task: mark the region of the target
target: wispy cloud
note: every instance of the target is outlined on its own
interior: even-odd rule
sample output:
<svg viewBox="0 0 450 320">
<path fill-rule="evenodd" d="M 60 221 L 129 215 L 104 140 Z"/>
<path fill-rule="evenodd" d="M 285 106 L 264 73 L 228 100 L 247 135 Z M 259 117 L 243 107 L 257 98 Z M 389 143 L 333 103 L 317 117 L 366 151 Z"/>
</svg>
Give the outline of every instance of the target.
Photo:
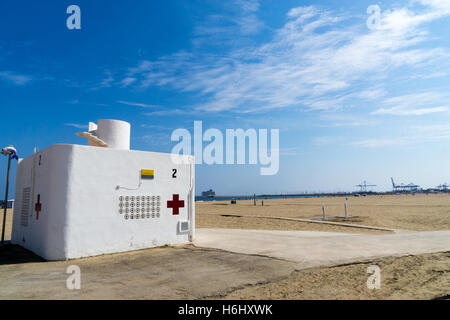
<svg viewBox="0 0 450 320">
<path fill-rule="evenodd" d="M 128 77 L 124 79 L 120 82 L 123 87 L 127 87 L 136 81 L 136 78 Z"/>
<path fill-rule="evenodd" d="M 413 2 L 419 3 L 423 5 L 432 7 L 437 10 L 441 10 L 441 14 L 449 14 L 450 12 L 450 2 L 447 0 L 414 0 Z"/>
<path fill-rule="evenodd" d="M 386 99 L 381 103 L 388 107 L 381 108 L 371 113 L 374 115 L 396 115 L 400 116 L 417 115 L 422 115 L 434 113 L 445 112 L 449 110 L 449 108 L 443 104 L 448 103 L 450 96 L 447 94 L 433 91 L 434 92 L 425 92 L 392 97 Z"/>
<path fill-rule="evenodd" d="M 196 110 L 213 111 L 231 110 L 243 113 L 290 107 L 321 110 L 344 108 L 357 94 L 347 95 L 346 90 L 358 88 L 360 99 L 378 99 L 386 95 L 383 83 L 390 77 L 395 77 L 397 71 L 403 68 L 415 69 L 417 74 L 426 73 L 426 65 L 432 62 L 448 63 L 448 54 L 442 47 L 422 48 L 417 46 L 430 38 L 425 24 L 448 15 L 444 2 L 430 0 L 419 2 L 427 7 L 423 9 L 405 7 L 385 11 L 382 15 L 381 26 L 378 30 L 370 31 L 365 27 L 365 18 L 354 24 L 349 24 L 349 16 L 312 6 L 294 8 L 288 12 L 285 25 L 274 32 L 271 40 L 258 46 L 246 47 L 231 50 L 227 55 L 193 55 L 185 52 L 151 61 L 143 61 L 129 71 L 124 80 L 133 76 L 133 85 L 144 88 L 152 86 L 168 86 L 183 92 L 194 92 L 200 97 Z M 444 106 L 435 106 L 430 109 L 421 108 L 415 114 L 441 111 Z M 255 2 L 252 10 L 258 7 Z"/>
<path fill-rule="evenodd" d="M 382 138 L 374 138 L 355 140 L 344 143 L 350 146 L 366 148 L 379 148 L 390 147 L 411 146 L 435 142 L 446 141 L 450 141 L 450 126 L 447 124 L 433 124 L 431 125 L 414 125 L 407 128 L 408 134 L 392 135 L 390 137 Z"/>
<path fill-rule="evenodd" d="M 282 156 L 298 156 L 306 154 L 305 150 L 299 147 L 290 147 L 288 148 L 280 148 L 279 150 L 279 154 Z"/>
<path fill-rule="evenodd" d="M 429 114 L 444 112 L 448 111 L 449 109 L 448 107 L 444 107 L 424 108 L 412 109 L 398 108 L 394 107 L 396 108 L 384 109 L 379 109 L 375 112 L 372 114 L 379 115 L 387 115 L 408 116 L 419 116 Z"/>
<path fill-rule="evenodd" d="M 141 128 L 143 128 L 155 130 L 167 130 L 168 127 L 163 125 L 147 124 L 141 124 Z"/>
<path fill-rule="evenodd" d="M 146 104 L 144 103 L 132 102 L 120 100 L 119 100 L 115 102 L 125 105 L 140 107 L 145 108 L 156 108 L 161 106 L 156 105 Z"/>
<path fill-rule="evenodd" d="M 413 142 L 417 142 L 417 140 L 413 140 L 412 137 L 394 137 L 390 138 L 387 138 L 383 139 L 379 138 L 367 139 L 348 142 L 347 145 L 358 147 L 369 148 L 391 147 L 396 146 L 402 146 L 412 144 Z"/>
<path fill-rule="evenodd" d="M 382 148 L 405 147 L 423 145 L 429 143 L 446 141 L 447 143 L 450 142 L 450 124 L 443 122 L 445 123 L 430 123 L 417 125 L 410 125 L 402 127 L 401 130 L 393 131 L 391 130 L 385 134 L 376 134 L 372 137 L 368 136 L 366 132 L 360 132 L 359 135 L 345 136 L 321 136 L 313 138 L 311 142 L 315 145 L 321 147 L 327 147 L 331 146 L 346 147 L 368 148 L 375 149 Z M 358 136 L 361 138 L 354 138 Z"/>
<path fill-rule="evenodd" d="M 112 86 L 114 82 L 114 79 L 113 74 L 110 70 L 106 70 L 105 72 L 104 70 L 104 76 L 100 83 L 95 87 L 92 89 L 95 90 L 103 88 L 108 88 Z"/>
<path fill-rule="evenodd" d="M 192 111 L 180 109 L 168 109 L 164 110 L 160 110 L 151 112 L 149 112 L 144 113 L 144 115 L 151 116 L 166 116 L 179 115 L 194 114 L 195 112 L 196 111 Z"/>
<path fill-rule="evenodd" d="M 320 116 L 320 118 L 328 123 L 324 127 L 336 128 L 343 127 L 361 127 L 372 126 L 378 123 L 372 119 L 368 119 L 351 115 L 339 114 L 325 114 Z"/>
<path fill-rule="evenodd" d="M 317 137 L 313 138 L 313 144 L 317 146 L 324 146 L 329 145 L 336 144 L 340 143 L 343 139 L 342 137 L 334 136 L 320 136 L 322 137 Z"/>
<path fill-rule="evenodd" d="M 0 79 L 18 85 L 25 85 L 34 79 L 33 78 L 33 77 L 26 75 L 25 75 L 10 71 L 3 71 L 1 72 L 0 73 Z"/>
<path fill-rule="evenodd" d="M 65 123 L 65 125 L 79 129 L 86 130 L 88 129 L 88 125 L 86 124 L 69 123 Z"/>
<path fill-rule="evenodd" d="M 171 139 L 170 138 L 170 133 L 155 133 L 151 134 L 144 135 L 140 138 L 146 143 L 148 143 L 152 145 L 168 145 L 172 143 Z"/>
<path fill-rule="evenodd" d="M 228 44 L 239 43 L 239 37 L 245 37 L 251 35 L 257 34 L 264 26 L 263 22 L 259 19 L 257 14 L 260 7 L 259 0 L 231 0 L 223 3 L 223 8 L 222 13 L 209 15 L 203 20 L 199 21 L 194 31 L 195 37 L 193 42 L 197 45 L 207 43 L 213 41 L 220 41 L 221 44 Z"/>
</svg>

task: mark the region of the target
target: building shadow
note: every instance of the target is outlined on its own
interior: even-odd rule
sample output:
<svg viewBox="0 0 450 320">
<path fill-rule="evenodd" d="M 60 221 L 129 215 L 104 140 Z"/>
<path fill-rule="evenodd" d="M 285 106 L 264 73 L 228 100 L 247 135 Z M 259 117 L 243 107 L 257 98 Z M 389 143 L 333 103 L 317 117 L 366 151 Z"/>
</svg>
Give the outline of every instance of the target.
<svg viewBox="0 0 450 320">
<path fill-rule="evenodd" d="M 0 265 L 21 264 L 26 263 L 45 262 L 46 260 L 40 257 L 28 250 L 20 246 L 11 244 L 7 244 L 0 247 Z"/>
</svg>

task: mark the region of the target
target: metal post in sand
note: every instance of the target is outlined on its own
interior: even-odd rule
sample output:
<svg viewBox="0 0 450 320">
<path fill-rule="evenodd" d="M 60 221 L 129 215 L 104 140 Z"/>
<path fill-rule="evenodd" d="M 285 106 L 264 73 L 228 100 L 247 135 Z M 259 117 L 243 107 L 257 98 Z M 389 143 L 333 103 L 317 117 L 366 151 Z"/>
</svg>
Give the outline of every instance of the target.
<svg viewBox="0 0 450 320">
<path fill-rule="evenodd" d="M 345 213 L 345 217 L 347 220 L 348 216 L 347 203 L 347 202 L 344 203 Z"/>
</svg>

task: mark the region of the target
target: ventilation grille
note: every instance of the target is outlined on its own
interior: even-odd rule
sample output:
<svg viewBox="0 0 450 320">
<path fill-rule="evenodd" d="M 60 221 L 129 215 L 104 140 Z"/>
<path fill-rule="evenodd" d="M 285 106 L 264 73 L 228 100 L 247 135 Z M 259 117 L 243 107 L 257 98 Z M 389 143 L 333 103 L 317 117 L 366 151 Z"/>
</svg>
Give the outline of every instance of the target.
<svg viewBox="0 0 450 320">
<path fill-rule="evenodd" d="M 150 219 L 160 218 L 161 206 L 161 196 L 154 196 L 146 195 L 148 196 L 141 195 L 143 196 L 119 196 L 119 206 L 118 210 L 119 214 L 123 216 L 125 220 L 129 220 Z"/>
<path fill-rule="evenodd" d="M 22 196 L 21 216 L 21 217 L 20 221 L 22 226 L 28 226 L 28 219 L 30 210 L 31 194 L 31 189 L 32 188 L 28 187 L 23 189 Z"/>
<path fill-rule="evenodd" d="M 180 221 L 179 224 L 179 232 L 181 233 L 185 233 L 189 231 L 189 221 Z"/>
</svg>

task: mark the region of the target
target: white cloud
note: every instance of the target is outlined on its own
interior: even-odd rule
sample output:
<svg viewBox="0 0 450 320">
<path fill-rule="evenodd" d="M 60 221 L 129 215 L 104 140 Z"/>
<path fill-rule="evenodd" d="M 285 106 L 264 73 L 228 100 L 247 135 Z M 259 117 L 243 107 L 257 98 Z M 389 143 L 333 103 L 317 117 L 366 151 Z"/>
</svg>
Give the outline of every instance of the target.
<svg viewBox="0 0 450 320">
<path fill-rule="evenodd" d="M 333 145 L 336 144 L 340 143 L 343 139 L 342 137 L 334 136 L 323 136 L 321 137 L 315 137 L 313 140 L 313 144 L 319 146 Z"/>
<path fill-rule="evenodd" d="M 0 79 L 2 79 L 6 81 L 11 82 L 17 85 L 25 85 L 34 79 L 30 76 L 16 73 L 16 72 L 7 71 L 3 71 L 1 72 L 0 73 Z"/>
<path fill-rule="evenodd" d="M 371 114 L 378 115 L 389 115 L 408 116 L 413 115 L 417 116 L 435 113 L 445 112 L 449 110 L 449 108 L 447 107 L 436 107 L 432 108 L 425 108 L 413 109 L 395 108 L 385 109 L 381 108 Z"/>
<path fill-rule="evenodd" d="M 261 30 L 264 25 L 259 19 L 257 15 L 259 8 L 259 0 L 232 0 L 223 3 L 223 11 L 219 14 L 212 14 L 206 17 L 207 18 L 199 22 L 195 29 L 195 34 L 196 38 L 194 43 L 198 44 L 211 42 L 213 40 L 229 44 L 236 42 L 238 37 L 245 37 L 256 34 Z"/>
<path fill-rule="evenodd" d="M 420 125 L 412 126 L 412 131 L 417 133 L 421 135 L 419 136 L 426 137 L 432 140 L 450 140 L 450 126 L 447 124 L 435 124 L 431 125 Z"/>
<path fill-rule="evenodd" d="M 388 98 L 383 101 L 382 104 L 388 106 L 384 108 L 380 108 L 372 113 L 374 115 L 397 115 L 401 116 L 418 115 L 422 115 L 434 113 L 445 112 L 450 109 L 446 106 L 441 105 L 449 102 L 449 95 L 433 91 L 429 92 L 426 92 L 410 94 Z"/>
<path fill-rule="evenodd" d="M 435 132 L 442 133 L 444 132 L 450 134 L 450 125 L 448 124 L 433 124 L 431 125 L 416 125 L 411 128 L 415 130 L 415 131 L 433 133 L 437 133 Z"/>
<path fill-rule="evenodd" d="M 93 88 L 95 90 L 103 88 L 108 88 L 112 86 L 114 82 L 114 78 L 112 72 L 108 70 L 107 69 L 104 73 L 104 78 L 103 78 L 98 86 Z"/>
<path fill-rule="evenodd" d="M 388 136 L 380 136 L 381 134 L 374 137 L 355 138 L 356 134 L 350 137 L 342 136 L 320 136 L 312 139 L 312 143 L 317 146 L 323 147 L 332 145 L 340 147 L 342 146 L 364 148 L 382 148 L 405 147 L 421 145 L 429 143 L 446 141 L 450 141 L 450 125 L 446 123 L 435 123 L 433 124 L 410 125 L 401 128 L 401 130 L 396 132 L 388 132 Z M 362 132 L 358 136 L 365 135 Z"/>
<path fill-rule="evenodd" d="M 86 124 L 69 123 L 68 123 L 65 124 L 65 125 L 73 127 L 79 129 L 86 130 L 88 129 L 88 125 Z"/>
<path fill-rule="evenodd" d="M 144 104 L 145 103 L 132 102 L 120 100 L 119 100 L 115 102 L 117 102 L 117 103 L 131 106 L 135 106 L 145 108 L 151 108 L 160 107 L 156 105 Z"/>
<path fill-rule="evenodd" d="M 388 138 L 374 138 L 357 140 L 347 143 L 347 145 L 366 148 L 379 148 L 388 147 L 407 146 L 411 146 L 420 144 L 444 141 L 450 141 L 450 126 L 447 124 L 435 124 L 431 125 L 418 125 L 407 127 L 408 135 L 392 135 Z"/>
<path fill-rule="evenodd" d="M 394 138 L 389 138 L 383 139 L 377 138 L 354 141 L 347 144 L 349 145 L 358 147 L 371 148 L 389 147 L 398 146 L 402 146 L 410 144 L 411 144 L 418 141 L 414 141 L 411 137 L 403 138 L 405 137 L 392 137 Z"/>
<path fill-rule="evenodd" d="M 168 133 L 154 133 L 150 134 L 144 135 L 140 138 L 146 143 L 150 143 L 152 145 L 168 145 L 172 143 L 171 139 L 170 138 L 170 134 Z"/>
<path fill-rule="evenodd" d="M 162 110 L 151 112 L 144 113 L 144 115 L 151 116 L 164 116 L 181 115 L 190 114 L 194 113 L 194 111 L 190 111 L 179 109 L 168 109 L 166 110 Z"/>
<path fill-rule="evenodd" d="M 387 93 L 385 89 L 379 89 L 369 88 L 358 93 L 357 96 L 364 99 L 369 100 L 374 100 L 379 99 L 386 95 Z"/>
<path fill-rule="evenodd" d="M 306 153 L 303 148 L 297 147 L 292 147 L 288 148 L 280 148 L 279 151 L 279 155 L 282 156 L 296 156 L 305 155 Z"/>
<path fill-rule="evenodd" d="M 289 107 L 305 109 L 337 109 L 345 107 L 350 98 L 379 99 L 386 95 L 383 83 L 394 78 L 400 69 L 423 71 L 428 63 L 448 63 L 448 53 L 442 48 L 422 48 L 418 45 L 424 43 L 429 37 L 425 23 L 441 18 L 447 14 L 438 7 L 443 4 L 438 1 L 422 1 L 428 8 L 418 11 L 409 7 L 383 11 L 381 28 L 373 32 L 365 28 L 365 20 L 361 19 L 358 24 L 350 24 L 345 20 L 349 17 L 312 6 L 293 8 L 287 13 L 287 20 L 284 26 L 275 31 L 271 40 L 259 46 L 235 48 L 227 54 L 221 56 L 181 53 L 181 56 L 173 55 L 153 61 L 144 61 L 129 71 L 128 77 L 132 76 L 137 79 L 135 85 L 145 88 L 151 86 L 168 86 L 183 92 L 194 92 L 199 96 L 197 110 L 208 111 L 222 111 L 229 110 L 244 113 Z M 441 111 L 443 106 L 433 106 L 416 110 L 416 114 Z M 357 88 L 361 92 L 350 95 L 346 94 L 347 90 Z"/>
<path fill-rule="evenodd" d="M 358 117 L 350 115 L 346 115 L 341 113 L 339 114 L 327 114 L 320 116 L 321 119 L 328 122 L 328 124 L 323 126 L 326 127 L 338 128 L 341 127 L 365 127 L 372 126 L 378 123 L 371 119 L 366 119 L 362 117 Z"/>
<path fill-rule="evenodd" d="M 126 87 L 130 85 L 136 81 L 137 80 L 136 78 L 128 77 L 126 78 L 121 81 L 121 85 L 124 87 Z"/>
<path fill-rule="evenodd" d="M 447 0 L 415 0 L 415 2 L 420 3 L 423 5 L 427 6 L 432 7 L 437 10 L 441 10 L 442 12 L 442 14 L 446 14 L 450 13 L 450 2 Z"/>
<path fill-rule="evenodd" d="M 428 92 L 416 93 L 387 98 L 384 101 L 385 104 L 394 105 L 398 107 L 402 107 L 403 108 L 413 106 L 421 106 L 429 104 L 438 102 L 439 103 L 448 101 L 448 95 L 433 91 Z"/>
</svg>

